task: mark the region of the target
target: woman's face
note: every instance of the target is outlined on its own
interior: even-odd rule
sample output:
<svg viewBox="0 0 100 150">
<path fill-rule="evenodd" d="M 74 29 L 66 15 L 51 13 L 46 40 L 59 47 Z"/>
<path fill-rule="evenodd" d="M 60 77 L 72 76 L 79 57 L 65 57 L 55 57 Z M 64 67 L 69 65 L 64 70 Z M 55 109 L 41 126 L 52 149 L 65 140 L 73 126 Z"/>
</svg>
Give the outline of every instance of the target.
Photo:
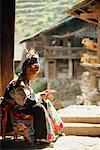
<svg viewBox="0 0 100 150">
<path fill-rule="evenodd" d="M 37 63 L 35 64 L 34 64 L 29 67 L 28 67 L 26 71 L 28 80 L 34 80 L 37 76 L 39 73 L 40 69 L 40 65 Z"/>
</svg>

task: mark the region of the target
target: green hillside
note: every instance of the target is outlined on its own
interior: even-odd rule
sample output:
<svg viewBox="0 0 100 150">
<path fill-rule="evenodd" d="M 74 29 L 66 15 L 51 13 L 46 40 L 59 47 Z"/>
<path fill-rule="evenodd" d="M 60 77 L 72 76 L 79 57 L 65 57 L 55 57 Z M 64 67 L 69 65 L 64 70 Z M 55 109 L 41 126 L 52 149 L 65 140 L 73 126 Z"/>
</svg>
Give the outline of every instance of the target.
<svg viewBox="0 0 100 150">
<path fill-rule="evenodd" d="M 24 37 L 30 36 L 39 31 L 43 29 L 47 28 L 51 26 L 68 15 L 64 14 L 63 15 L 64 10 L 65 10 L 71 7 L 81 1 L 83 0 L 16 0 L 16 27 L 16 32 L 22 34 L 20 35 L 26 36 Z"/>
</svg>

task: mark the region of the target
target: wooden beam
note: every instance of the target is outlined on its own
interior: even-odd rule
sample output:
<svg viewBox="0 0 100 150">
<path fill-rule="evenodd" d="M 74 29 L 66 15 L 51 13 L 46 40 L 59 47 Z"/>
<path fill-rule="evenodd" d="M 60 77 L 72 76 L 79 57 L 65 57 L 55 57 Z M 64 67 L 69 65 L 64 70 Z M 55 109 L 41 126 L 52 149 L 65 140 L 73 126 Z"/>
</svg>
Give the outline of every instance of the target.
<svg viewBox="0 0 100 150">
<path fill-rule="evenodd" d="M 100 16 L 100 10 L 97 10 L 99 11 L 88 13 L 82 13 L 80 14 L 80 18 L 87 19 L 98 19 Z"/>
<path fill-rule="evenodd" d="M 13 70 L 13 66 L 14 50 L 14 29 L 15 13 L 15 0 L 5 1 L 7 0 L 1 0 L 1 45 L 0 49 L 1 47 L 0 53 L 1 51 L 0 67 L 0 96 L 3 96 L 5 89 L 5 88 L 10 81 L 12 78 L 13 80 L 14 75 Z"/>
<path fill-rule="evenodd" d="M 79 10 L 82 12 L 86 13 L 86 11 L 81 8 Z"/>
<path fill-rule="evenodd" d="M 98 19 L 99 16 L 100 18 L 100 2 L 95 0 L 90 0 L 92 1 L 85 1 L 73 7 L 71 7 L 73 8 L 69 10 L 65 10 L 64 13 L 66 13 L 70 15 L 74 16 L 90 23 L 98 24 L 97 23 L 97 22 L 89 19 Z M 85 7 L 89 7 L 90 8 L 86 10 L 90 12 L 86 12 L 84 9 Z M 80 14 L 78 14 L 75 12 L 80 10 L 81 11 Z M 95 3 L 93 6 L 91 6 L 94 1 L 96 1 L 96 5 Z"/>
<path fill-rule="evenodd" d="M 94 1 L 96 0 L 90 0 L 92 1 L 88 0 L 90 1 L 84 1 L 74 6 L 70 9 L 69 10 L 65 10 L 64 13 L 70 13 L 70 14 L 77 10 L 82 9 L 84 7 L 88 6 L 89 5 Z"/>
<path fill-rule="evenodd" d="M 72 36 L 76 35 L 75 34 L 75 32 L 70 32 L 72 33 L 68 33 L 60 35 L 52 35 L 52 37 L 57 38 L 66 38 Z"/>
<path fill-rule="evenodd" d="M 68 32 L 64 34 L 60 35 L 52 35 L 52 37 L 57 38 L 65 38 L 69 37 L 74 36 L 78 33 L 80 32 L 84 32 L 85 28 L 83 26 L 83 28 L 73 32 Z"/>
<path fill-rule="evenodd" d="M 84 18 L 84 19 L 79 16 L 81 15 L 79 15 L 74 12 L 73 13 L 69 14 L 71 13 L 67 13 L 70 15 L 76 17 L 89 23 L 91 23 L 97 25 L 97 22 Z"/>
<path fill-rule="evenodd" d="M 98 20 L 98 49 L 97 53 L 98 57 L 98 62 L 100 65 L 100 17 Z"/>
</svg>

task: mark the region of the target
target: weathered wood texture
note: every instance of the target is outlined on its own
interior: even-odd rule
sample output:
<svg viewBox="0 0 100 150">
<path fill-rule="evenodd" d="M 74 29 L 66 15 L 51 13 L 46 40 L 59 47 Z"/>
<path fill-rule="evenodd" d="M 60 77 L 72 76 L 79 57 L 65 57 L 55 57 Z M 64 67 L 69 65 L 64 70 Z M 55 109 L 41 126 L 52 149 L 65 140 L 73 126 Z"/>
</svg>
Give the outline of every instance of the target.
<svg viewBox="0 0 100 150">
<path fill-rule="evenodd" d="M 97 53 L 98 56 L 98 62 L 100 65 L 100 19 L 99 17 L 98 24 L 98 52 L 97 50 L 98 54 Z"/>
<path fill-rule="evenodd" d="M 70 47 L 70 55 L 68 52 L 68 47 L 58 46 L 45 46 L 44 49 L 45 47 L 44 56 L 47 58 L 55 58 L 59 59 L 57 58 L 64 59 L 80 59 L 83 53 L 87 51 L 87 49 L 83 47 Z"/>
<path fill-rule="evenodd" d="M 0 96 L 2 96 L 5 90 L 5 88 L 8 83 L 13 77 L 13 65 L 14 49 L 14 28 L 15 12 L 15 0 L 5 1 L 7 0 L 1 0 L 1 48 L 0 53 L 1 57 L 0 62 Z"/>
</svg>

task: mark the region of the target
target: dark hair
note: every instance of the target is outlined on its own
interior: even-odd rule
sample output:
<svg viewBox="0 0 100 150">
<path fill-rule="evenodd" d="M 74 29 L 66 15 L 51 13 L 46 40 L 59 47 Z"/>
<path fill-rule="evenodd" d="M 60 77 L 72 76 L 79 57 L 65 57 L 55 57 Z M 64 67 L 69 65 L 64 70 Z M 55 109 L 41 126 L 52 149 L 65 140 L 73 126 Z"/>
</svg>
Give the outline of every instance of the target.
<svg viewBox="0 0 100 150">
<path fill-rule="evenodd" d="M 29 58 L 24 62 L 22 66 L 22 70 L 23 72 L 26 71 L 27 68 L 36 63 L 39 63 L 39 58 L 34 57 L 30 57 L 32 58 Z"/>
</svg>

